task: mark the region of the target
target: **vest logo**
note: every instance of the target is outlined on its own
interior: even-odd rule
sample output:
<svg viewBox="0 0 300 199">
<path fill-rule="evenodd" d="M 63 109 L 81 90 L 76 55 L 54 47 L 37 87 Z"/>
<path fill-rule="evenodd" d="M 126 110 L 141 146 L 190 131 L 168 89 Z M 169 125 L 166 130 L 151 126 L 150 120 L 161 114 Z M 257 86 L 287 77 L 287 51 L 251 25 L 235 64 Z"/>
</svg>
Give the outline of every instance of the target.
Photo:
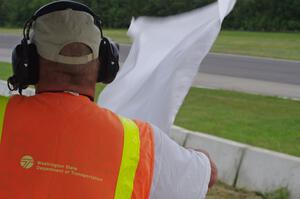
<svg viewBox="0 0 300 199">
<path fill-rule="evenodd" d="M 25 155 L 21 158 L 20 163 L 21 167 L 23 167 L 25 169 L 30 169 L 34 164 L 34 160 L 31 156 L 27 155 Z"/>
</svg>

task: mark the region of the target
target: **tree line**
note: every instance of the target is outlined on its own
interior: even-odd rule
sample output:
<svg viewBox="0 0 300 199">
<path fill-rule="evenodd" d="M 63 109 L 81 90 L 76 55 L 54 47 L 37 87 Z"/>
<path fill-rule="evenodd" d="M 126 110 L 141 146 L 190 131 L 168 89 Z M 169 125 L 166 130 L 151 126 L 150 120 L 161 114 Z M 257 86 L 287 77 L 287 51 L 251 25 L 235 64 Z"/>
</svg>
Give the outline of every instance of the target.
<svg viewBox="0 0 300 199">
<path fill-rule="evenodd" d="M 228 29 L 254 31 L 300 31 L 300 0 L 237 0 L 237 3 L 232 13 L 224 20 L 223 28 Z M 101 18 L 105 27 L 114 28 L 126 28 L 129 26 L 132 16 L 136 17 L 141 16 L 164 16 L 176 14 L 204 6 L 215 1 L 216 0 L 78 0 L 81 2 L 86 4 L 92 8 Z M 22 27 L 25 20 L 32 16 L 32 15 L 36 9 L 45 4 L 51 2 L 51 0 L 0 0 L 0 26 L 11 27 Z"/>
</svg>

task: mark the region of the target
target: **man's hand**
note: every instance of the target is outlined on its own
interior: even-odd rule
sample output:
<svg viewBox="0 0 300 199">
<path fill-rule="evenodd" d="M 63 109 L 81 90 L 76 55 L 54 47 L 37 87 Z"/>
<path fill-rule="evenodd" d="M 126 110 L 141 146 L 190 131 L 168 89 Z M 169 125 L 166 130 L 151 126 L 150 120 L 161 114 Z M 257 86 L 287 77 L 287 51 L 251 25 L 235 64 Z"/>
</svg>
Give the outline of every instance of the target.
<svg viewBox="0 0 300 199">
<path fill-rule="evenodd" d="M 200 149 L 194 149 L 194 150 L 205 154 L 208 158 L 210 162 L 211 168 L 211 172 L 210 181 L 208 187 L 211 188 L 217 181 L 217 173 L 218 173 L 216 165 L 212 160 L 207 151 Z"/>
</svg>

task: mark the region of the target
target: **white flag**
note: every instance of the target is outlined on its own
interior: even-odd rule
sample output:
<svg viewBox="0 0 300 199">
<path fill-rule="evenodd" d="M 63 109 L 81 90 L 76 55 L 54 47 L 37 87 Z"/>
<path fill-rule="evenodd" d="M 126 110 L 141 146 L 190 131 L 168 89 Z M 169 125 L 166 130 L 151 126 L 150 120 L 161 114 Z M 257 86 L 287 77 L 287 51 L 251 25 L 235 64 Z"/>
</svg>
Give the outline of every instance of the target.
<svg viewBox="0 0 300 199">
<path fill-rule="evenodd" d="M 115 81 L 106 87 L 99 97 L 98 104 L 111 110 L 117 113 L 125 116 L 150 122 L 163 130 L 167 133 L 174 121 L 176 115 L 186 95 L 192 84 L 194 78 L 198 72 L 200 64 L 203 59 L 208 53 L 220 30 L 223 19 L 232 9 L 236 0 L 221 0 L 208 6 L 185 13 L 173 16 L 165 17 L 140 17 L 136 20 L 132 20 L 128 33 L 133 39 L 133 43 L 130 52 Z"/>
</svg>

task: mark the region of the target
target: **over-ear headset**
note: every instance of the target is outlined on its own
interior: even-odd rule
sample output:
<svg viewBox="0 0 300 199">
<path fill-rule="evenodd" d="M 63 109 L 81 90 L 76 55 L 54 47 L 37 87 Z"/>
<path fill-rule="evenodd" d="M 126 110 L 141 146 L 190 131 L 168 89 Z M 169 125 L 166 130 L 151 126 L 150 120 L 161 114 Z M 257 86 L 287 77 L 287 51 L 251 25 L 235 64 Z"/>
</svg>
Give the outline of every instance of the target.
<svg viewBox="0 0 300 199">
<path fill-rule="evenodd" d="M 99 64 L 100 62 L 98 77 L 97 81 L 107 84 L 114 80 L 119 69 L 119 50 L 117 46 L 106 38 L 103 35 L 100 18 L 88 7 L 85 5 L 77 2 L 71 1 L 55 1 L 44 6 L 37 10 L 33 16 L 24 24 L 23 33 L 23 38 L 20 44 L 15 47 L 12 53 L 12 58 L 13 76 L 9 77 L 8 82 L 8 86 L 10 90 L 18 90 L 21 95 L 23 89 L 24 89 L 31 85 L 37 84 L 39 79 L 39 57 L 35 43 L 29 43 L 30 37 L 29 38 L 30 30 L 34 21 L 39 17 L 47 14 L 53 12 L 62 10 L 69 9 L 86 12 L 90 14 L 94 19 L 94 24 L 99 28 L 100 32 L 101 42 L 99 48 Z"/>
</svg>

